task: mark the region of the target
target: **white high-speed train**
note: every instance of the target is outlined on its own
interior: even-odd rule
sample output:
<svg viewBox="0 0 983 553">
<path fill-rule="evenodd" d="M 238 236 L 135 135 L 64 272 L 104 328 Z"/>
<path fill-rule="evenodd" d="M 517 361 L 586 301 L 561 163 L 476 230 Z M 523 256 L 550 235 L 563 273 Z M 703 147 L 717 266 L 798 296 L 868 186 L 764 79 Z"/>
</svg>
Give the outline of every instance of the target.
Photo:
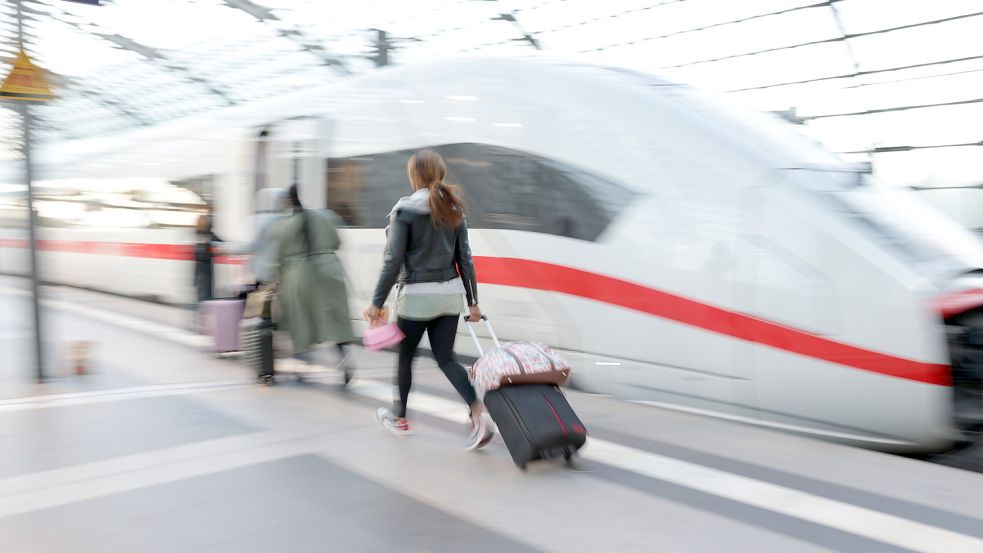
<svg viewBox="0 0 983 553">
<path fill-rule="evenodd" d="M 308 207 L 330 207 L 346 220 L 343 251 L 356 315 L 365 307 L 381 262 L 386 215 L 397 198 L 409 193 L 404 164 L 412 151 L 428 146 L 442 153 L 467 200 L 482 303 L 504 338 L 544 341 L 567 353 L 575 367 L 574 385 L 582 389 L 889 450 L 940 450 L 966 438 L 983 422 L 980 378 L 983 356 L 983 250 L 975 237 L 903 191 L 879 185 L 774 118 L 733 108 L 710 95 L 654 77 L 610 68 L 543 60 L 468 59 L 384 70 L 269 101 L 111 139 L 89 140 L 50 148 L 41 155 L 39 171 L 49 179 L 115 179 L 151 177 L 192 185 L 213 198 L 218 232 L 227 240 L 248 240 L 256 189 L 298 183 Z M 184 302 L 192 298 L 187 229 L 103 229 L 67 227 L 42 230 L 42 267 L 48 280 Z M 6 238 L 0 270 L 19 263 L 17 239 Z"/>
</svg>

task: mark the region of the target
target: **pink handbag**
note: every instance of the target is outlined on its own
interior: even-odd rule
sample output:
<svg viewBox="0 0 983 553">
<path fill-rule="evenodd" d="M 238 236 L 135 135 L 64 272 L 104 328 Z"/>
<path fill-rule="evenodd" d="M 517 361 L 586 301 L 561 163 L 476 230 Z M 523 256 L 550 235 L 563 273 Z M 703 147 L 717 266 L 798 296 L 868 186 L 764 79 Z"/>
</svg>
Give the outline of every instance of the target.
<svg viewBox="0 0 983 553">
<path fill-rule="evenodd" d="M 376 351 L 388 348 L 399 344 L 404 338 L 404 334 L 395 323 L 390 322 L 385 324 L 374 326 L 371 325 L 363 334 L 363 344 L 365 348 L 371 351 Z"/>
</svg>

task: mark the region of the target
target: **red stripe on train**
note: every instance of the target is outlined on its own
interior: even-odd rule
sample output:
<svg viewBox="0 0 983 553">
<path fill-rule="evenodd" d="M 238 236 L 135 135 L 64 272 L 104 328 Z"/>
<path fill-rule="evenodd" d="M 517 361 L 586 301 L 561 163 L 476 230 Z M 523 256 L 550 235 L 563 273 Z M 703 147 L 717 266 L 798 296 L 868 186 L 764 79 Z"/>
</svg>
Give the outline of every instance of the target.
<svg viewBox="0 0 983 553">
<path fill-rule="evenodd" d="M 841 343 L 800 330 L 724 309 L 613 277 L 549 263 L 513 258 L 474 257 L 481 283 L 557 292 L 630 309 L 709 331 L 804 356 L 858 369 L 914 381 L 943 386 L 952 385 L 948 365 L 910 360 Z M 192 260 L 193 248 L 189 245 L 58 241 L 43 240 L 38 243 L 41 250 L 175 260 Z M 0 247 L 22 248 L 27 246 L 26 240 L 0 239 Z M 223 258 L 219 262 L 242 263 L 241 258 Z"/>
<path fill-rule="evenodd" d="M 194 259 L 194 247 L 190 245 L 151 243 L 139 243 L 76 241 L 42 240 L 38 241 L 38 250 L 71 253 L 103 255 L 169 260 L 190 261 Z M 28 240 L 6 239 L 0 239 L 0 247 L 15 248 L 28 248 Z M 229 264 L 241 264 L 245 262 L 243 257 L 217 255 L 216 263 Z"/>
<path fill-rule="evenodd" d="M 558 292 L 638 311 L 705 330 L 812 358 L 872 372 L 920 382 L 944 386 L 951 385 L 948 365 L 914 361 L 837 342 L 817 335 L 720 308 L 616 278 L 563 266 L 528 260 L 509 258 L 475 257 L 476 267 L 482 283 Z"/>
</svg>

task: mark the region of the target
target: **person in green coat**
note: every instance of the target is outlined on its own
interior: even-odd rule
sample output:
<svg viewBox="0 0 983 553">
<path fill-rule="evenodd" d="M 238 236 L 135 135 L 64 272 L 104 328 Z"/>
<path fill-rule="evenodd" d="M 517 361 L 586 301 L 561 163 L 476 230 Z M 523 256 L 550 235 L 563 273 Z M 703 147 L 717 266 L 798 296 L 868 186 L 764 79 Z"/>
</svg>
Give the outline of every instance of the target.
<svg viewBox="0 0 983 553">
<path fill-rule="evenodd" d="M 342 356 L 341 366 L 347 384 L 352 376 L 351 366 L 344 347 L 355 339 L 350 317 L 344 269 L 336 253 L 341 244 L 337 228 L 342 222 L 333 211 L 303 209 L 296 185 L 289 188 L 288 197 L 293 213 L 280 223 L 277 234 L 277 259 L 281 324 L 291 337 L 295 359 L 309 361 L 308 354 L 314 345 L 329 342 L 334 343 Z"/>
</svg>

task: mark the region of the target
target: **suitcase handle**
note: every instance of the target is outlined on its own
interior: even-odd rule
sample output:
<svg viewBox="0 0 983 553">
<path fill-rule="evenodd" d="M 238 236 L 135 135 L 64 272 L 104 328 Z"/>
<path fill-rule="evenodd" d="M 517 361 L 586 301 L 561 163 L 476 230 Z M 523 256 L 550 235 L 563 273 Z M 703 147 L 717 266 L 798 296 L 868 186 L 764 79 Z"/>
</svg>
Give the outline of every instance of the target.
<svg viewBox="0 0 983 553">
<path fill-rule="evenodd" d="M 473 325 L 470 320 L 470 315 L 465 315 L 463 318 L 470 335 L 471 336 L 480 356 L 484 356 L 484 352 L 477 335 L 474 330 Z M 487 316 L 482 314 L 481 319 L 483 320 L 496 348 L 501 348 L 501 345 L 497 336 Z"/>
</svg>

